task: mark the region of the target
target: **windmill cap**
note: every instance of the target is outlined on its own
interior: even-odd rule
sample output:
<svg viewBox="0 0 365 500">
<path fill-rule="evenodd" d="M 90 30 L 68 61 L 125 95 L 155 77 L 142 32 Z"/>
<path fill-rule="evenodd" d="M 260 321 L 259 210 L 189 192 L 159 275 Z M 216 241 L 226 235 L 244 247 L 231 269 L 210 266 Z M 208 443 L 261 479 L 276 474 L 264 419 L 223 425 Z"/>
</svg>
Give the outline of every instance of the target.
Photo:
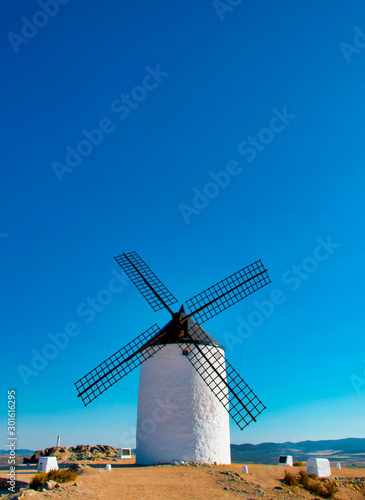
<svg viewBox="0 0 365 500">
<path fill-rule="evenodd" d="M 179 343 L 191 344 L 208 345 L 214 346 L 225 351 L 225 347 L 207 332 L 191 317 L 183 324 L 184 328 L 184 336 L 179 339 Z M 177 338 L 174 331 L 174 325 L 173 321 L 169 321 L 150 341 L 146 342 L 146 347 L 152 345 L 159 345 L 164 344 L 177 343 Z M 179 311 L 180 317 L 183 318 L 187 316 L 184 306 L 182 305 Z M 185 334 L 189 332 L 189 337 Z"/>
</svg>

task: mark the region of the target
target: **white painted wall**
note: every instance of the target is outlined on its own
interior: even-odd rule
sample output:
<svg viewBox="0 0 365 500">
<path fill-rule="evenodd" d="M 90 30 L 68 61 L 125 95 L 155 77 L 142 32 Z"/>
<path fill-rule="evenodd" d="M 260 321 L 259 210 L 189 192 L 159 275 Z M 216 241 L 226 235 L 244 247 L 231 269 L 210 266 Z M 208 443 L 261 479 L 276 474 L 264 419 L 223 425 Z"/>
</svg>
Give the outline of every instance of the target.
<svg viewBox="0 0 365 500">
<path fill-rule="evenodd" d="M 189 462 L 230 464 L 230 447 L 229 414 L 199 375 L 177 344 L 169 344 L 159 351 L 141 365 L 138 402 L 136 462 L 141 464 L 166 463 L 183 460 Z M 199 346 L 206 353 L 213 348 L 215 356 L 224 356 L 224 350 L 213 347 Z M 222 374 L 225 380 L 225 369 Z M 212 360 L 213 364 L 218 362 Z"/>
</svg>

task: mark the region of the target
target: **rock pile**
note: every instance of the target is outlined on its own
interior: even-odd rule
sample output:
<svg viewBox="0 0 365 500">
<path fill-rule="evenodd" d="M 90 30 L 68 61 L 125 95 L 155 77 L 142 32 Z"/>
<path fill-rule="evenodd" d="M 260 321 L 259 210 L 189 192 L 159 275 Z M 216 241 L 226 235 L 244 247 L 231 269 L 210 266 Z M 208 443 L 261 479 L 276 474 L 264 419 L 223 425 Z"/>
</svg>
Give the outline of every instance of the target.
<svg viewBox="0 0 365 500">
<path fill-rule="evenodd" d="M 343 488 L 348 488 L 353 489 L 361 493 L 365 493 L 365 478 L 363 477 L 353 477 L 349 478 L 343 477 L 334 477 L 334 482 L 338 487 Z"/>
<path fill-rule="evenodd" d="M 66 447 L 51 447 L 44 450 L 38 450 L 29 458 L 24 458 L 22 463 L 27 463 L 36 464 L 40 457 L 54 456 L 57 457 L 58 461 L 62 463 L 62 461 L 73 462 L 82 460 L 86 460 L 90 461 L 107 458 L 117 458 L 118 454 L 118 449 L 107 445 L 98 445 L 94 446 L 86 445 L 77 445 L 77 446 L 68 448 Z"/>
</svg>

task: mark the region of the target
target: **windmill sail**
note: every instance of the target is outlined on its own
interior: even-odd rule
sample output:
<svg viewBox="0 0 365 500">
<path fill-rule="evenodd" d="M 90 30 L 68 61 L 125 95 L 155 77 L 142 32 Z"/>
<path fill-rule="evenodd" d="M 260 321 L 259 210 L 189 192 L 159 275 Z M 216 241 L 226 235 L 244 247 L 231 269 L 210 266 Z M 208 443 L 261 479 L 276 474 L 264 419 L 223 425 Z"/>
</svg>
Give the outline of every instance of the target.
<svg viewBox="0 0 365 500">
<path fill-rule="evenodd" d="M 256 417 L 265 409 L 264 405 L 247 384 L 234 369 L 214 345 L 206 345 L 205 331 L 197 324 L 192 327 L 188 333 L 195 348 L 189 351 L 192 343 L 187 344 L 183 343 L 179 344 L 180 348 L 186 353 L 188 359 L 204 381 L 229 413 L 241 430 L 245 427 L 252 421 L 256 421 Z"/>
<path fill-rule="evenodd" d="M 163 347 L 165 345 L 159 344 L 151 346 L 146 349 L 145 344 L 149 342 L 161 329 L 155 324 L 131 342 L 115 353 L 75 383 L 78 394 L 86 406 L 93 400 L 116 383 Z"/>
<path fill-rule="evenodd" d="M 244 428 L 264 410 L 265 406 L 247 384 L 227 361 L 221 352 L 222 346 L 211 338 L 195 321 L 204 322 L 271 282 L 267 271 L 259 260 L 214 285 L 186 302 L 190 311 L 187 315 L 183 306 L 178 313 L 173 313 L 169 307 L 177 301 L 136 252 L 129 252 L 114 258 L 126 273 L 153 309 L 157 311 L 165 307 L 172 315 L 171 321 L 161 329 L 154 325 L 87 374 L 75 383 L 78 393 L 85 406 L 166 345 L 173 343 L 177 343 L 192 365 L 216 397 L 223 405 L 240 428 Z"/>
<path fill-rule="evenodd" d="M 267 284 L 271 282 L 267 272 L 260 259 L 252 264 L 242 269 L 185 302 L 191 312 L 186 317 L 194 316 L 195 321 L 202 323 L 238 302 Z"/>
<path fill-rule="evenodd" d="M 177 302 L 177 300 L 156 276 L 143 260 L 139 256 L 136 252 L 132 252 L 128 253 L 124 253 L 114 258 L 150 305 L 155 312 L 165 307 L 171 312 L 170 308 L 168 306 Z"/>
</svg>

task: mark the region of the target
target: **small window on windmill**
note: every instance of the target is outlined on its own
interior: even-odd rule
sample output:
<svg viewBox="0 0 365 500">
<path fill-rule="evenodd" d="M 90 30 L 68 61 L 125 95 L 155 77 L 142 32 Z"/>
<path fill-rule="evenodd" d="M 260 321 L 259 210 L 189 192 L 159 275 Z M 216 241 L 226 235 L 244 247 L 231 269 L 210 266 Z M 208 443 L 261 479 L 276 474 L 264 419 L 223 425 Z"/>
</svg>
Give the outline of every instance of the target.
<svg viewBox="0 0 365 500">
<path fill-rule="evenodd" d="M 182 355 L 187 356 L 191 353 L 192 349 L 190 348 L 186 348 L 182 351 Z"/>
<path fill-rule="evenodd" d="M 121 459 L 128 459 L 132 458 L 131 451 L 131 449 L 129 448 L 119 448 L 118 453 L 118 457 Z"/>
</svg>

